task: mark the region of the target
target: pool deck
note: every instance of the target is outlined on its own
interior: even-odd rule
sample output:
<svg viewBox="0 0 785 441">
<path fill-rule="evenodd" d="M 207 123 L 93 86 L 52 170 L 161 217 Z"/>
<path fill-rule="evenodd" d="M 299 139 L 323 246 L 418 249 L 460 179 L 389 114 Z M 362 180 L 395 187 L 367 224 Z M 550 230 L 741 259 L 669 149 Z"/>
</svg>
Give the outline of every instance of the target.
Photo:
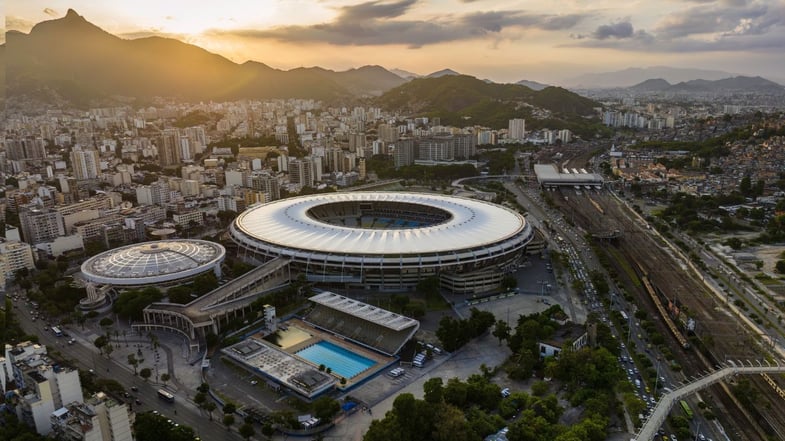
<svg viewBox="0 0 785 441">
<path fill-rule="evenodd" d="M 347 341 L 341 337 L 325 331 L 315 328 L 309 324 L 297 318 L 293 318 L 278 326 L 291 327 L 295 327 L 311 335 L 311 337 L 286 348 L 281 348 L 265 340 L 265 344 L 272 346 L 289 354 L 293 357 L 318 369 L 318 365 L 306 359 L 296 355 L 297 352 L 320 341 L 327 341 L 346 349 L 356 354 L 372 360 L 375 364 L 350 379 L 346 378 L 346 384 L 342 386 L 338 383 L 337 385 L 340 389 L 345 390 L 349 389 L 367 380 L 398 360 L 393 357 L 386 356 L 349 341 Z M 333 374 L 337 381 L 340 381 L 341 375 Z M 262 335 L 257 334 L 253 336 L 262 341 Z"/>
</svg>

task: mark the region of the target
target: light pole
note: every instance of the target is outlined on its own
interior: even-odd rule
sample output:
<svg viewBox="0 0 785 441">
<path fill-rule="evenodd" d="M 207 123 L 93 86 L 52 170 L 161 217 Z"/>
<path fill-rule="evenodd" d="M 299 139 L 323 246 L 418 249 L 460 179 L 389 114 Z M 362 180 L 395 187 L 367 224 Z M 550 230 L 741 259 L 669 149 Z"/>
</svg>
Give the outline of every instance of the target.
<svg viewBox="0 0 785 441">
<path fill-rule="evenodd" d="M 654 387 L 653 392 L 653 396 L 655 396 L 656 397 L 659 380 L 659 370 L 660 362 L 658 358 L 656 361 L 656 374 Z"/>
</svg>

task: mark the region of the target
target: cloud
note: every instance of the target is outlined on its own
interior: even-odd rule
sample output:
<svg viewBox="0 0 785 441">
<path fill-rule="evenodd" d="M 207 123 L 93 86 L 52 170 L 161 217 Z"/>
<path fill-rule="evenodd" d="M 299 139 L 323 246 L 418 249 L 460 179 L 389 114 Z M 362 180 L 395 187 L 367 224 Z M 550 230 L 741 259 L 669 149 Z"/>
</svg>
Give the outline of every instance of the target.
<svg viewBox="0 0 785 441">
<path fill-rule="evenodd" d="M 776 49 L 785 49 L 785 5 L 781 3 L 775 4 L 768 4 L 758 1 L 719 0 L 714 2 L 699 1 L 700 5 L 690 7 L 670 14 L 662 19 L 650 30 L 635 30 L 629 19 L 607 25 L 600 26 L 590 35 L 580 34 L 570 36 L 576 41 L 564 46 L 599 48 L 608 48 L 633 51 L 682 52 L 747 51 L 760 51 Z"/>
<path fill-rule="evenodd" d="M 671 14 L 662 19 L 653 30 L 663 38 L 676 38 L 694 35 L 731 33 L 742 23 L 752 32 L 760 33 L 765 32 L 772 26 L 782 26 L 785 22 L 785 7 L 781 4 L 776 6 L 758 2 L 740 4 L 716 4 L 695 6 Z"/>
<path fill-rule="evenodd" d="M 339 8 L 341 12 L 338 21 L 368 20 L 386 18 L 394 18 L 403 15 L 409 8 L 415 4 L 418 0 L 403 0 L 392 3 L 384 3 L 378 0 Z"/>
<path fill-rule="evenodd" d="M 151 29 L 145 29 L 129 32 L 117 34 L 117 36 L 121 38 L 130 40 L 151 37 L 156 37 L 176 39 L 182 41 L 187 42 L 189 37 L 188 35 L 179 33 L 167 33 L 155 28 Z"/>
<path fill-rule="evenodd" d="M 49 8 L 48 7 L 43 9 L 44 14 L 54 17 L 59 17 L 60 14 L 56 13 L 58 12 L 51 8 Z"/>
<path fill-rule="evenodd" d="M 5 24 L 6 30 L 15 30 L 19 31 L 28 32 L 35 24 L 35 22 L 20 17 L 12 16 L 6 16 Z"/>
<path fill-rule="evenodd" d="M 532 28 L 552 31 L 570 29 L 588 15 L 584 14 L 550 15 L 529 13 L 525 11 L 498 11 L 478 12 L 459 15 L 445 14 L 432 20 L 410 19 L 402 18 L 418 0 L 402 0 L 391 3 L 373 1 L 340 8 L 338 16 L 331 22 L 305 26 L 293 25 L 266 29 L 210 30 L 205 34 L 212 35 L 274 40 L 292 43 L 322 42 L 337 45 L 363 46 L 368 45 L 405 45 L 416 48 L 432 44 L 481 38 L 491 35 L 498 39 L 502 31 L 509 28 Z"/>
<path fill-rule="evenodd" d="M 634 30 L 632 25 L 628 20 L 606 25 L 602 25 L 597 28 L 592 35 L 593 38 L 600 40 L 604 40 L 610 38 L 614 38 L 618 39 L 629 38 L 634 35 Z"/>
</svg>

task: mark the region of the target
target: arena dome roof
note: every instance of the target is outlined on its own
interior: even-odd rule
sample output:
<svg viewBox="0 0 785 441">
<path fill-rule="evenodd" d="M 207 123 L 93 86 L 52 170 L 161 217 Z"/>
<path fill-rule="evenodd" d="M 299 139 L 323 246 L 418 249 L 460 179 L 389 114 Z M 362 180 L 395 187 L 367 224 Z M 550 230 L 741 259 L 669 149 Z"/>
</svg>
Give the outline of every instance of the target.
<svg viewBox="0 0 785 441">
<path fill-rule="evenodd" d="M 525 218 L 512 210 L 484 201 L 432 194 L 391 192 L 348 192 L 313 195 L 280 200 L 250 208 L 238 216 L 233 226 L 234 230 L 251 239 L 283 248 L 311 250 L 325 253 L 365 255 L 403 255 L 436 253 L 487 246 L 512 238 L 528 227 Z M 376 216 L 373 221 L 390 220 L 384 226 L 368 225 L 368 221 L 341 211 L 352 210 L 352 204 L 378 203 L 389 213 L 389 219 L 383 216 Z M 401 213 L 412 214 L 408 220 L 400 220 Z M 418 216 L 428 219 L 422 221 Z"/>
<path fill-rule="evenodd" d="M 88 281 L 105 284 L 133 286 L 164 283 L 192 277 L 213 269 L 221 264 L 225 256 L 225 248 L 219 244 L 206 241 L 190 240 L 162 240 L 130 245 L 110 250 L 90 258 L 82 264 L 81 272 Z"/>
</svg>

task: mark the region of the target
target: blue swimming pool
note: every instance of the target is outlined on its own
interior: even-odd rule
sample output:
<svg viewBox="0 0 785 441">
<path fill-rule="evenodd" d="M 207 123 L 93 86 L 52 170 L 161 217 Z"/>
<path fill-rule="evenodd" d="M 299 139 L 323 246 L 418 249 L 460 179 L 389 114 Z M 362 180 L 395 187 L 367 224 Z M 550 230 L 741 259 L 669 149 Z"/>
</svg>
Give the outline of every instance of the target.
<svg viewBox="0 0 785 441">
<path fill-rule="evenodd" d="M 318 366 L 322 364 L 330 368 L 335 373 L 347 379 L 351 378 L 375 364 L 374 361 L 327 341 L 321 341 L 295 353 L 299 356 L 310 361 Z"/>
</svg>

